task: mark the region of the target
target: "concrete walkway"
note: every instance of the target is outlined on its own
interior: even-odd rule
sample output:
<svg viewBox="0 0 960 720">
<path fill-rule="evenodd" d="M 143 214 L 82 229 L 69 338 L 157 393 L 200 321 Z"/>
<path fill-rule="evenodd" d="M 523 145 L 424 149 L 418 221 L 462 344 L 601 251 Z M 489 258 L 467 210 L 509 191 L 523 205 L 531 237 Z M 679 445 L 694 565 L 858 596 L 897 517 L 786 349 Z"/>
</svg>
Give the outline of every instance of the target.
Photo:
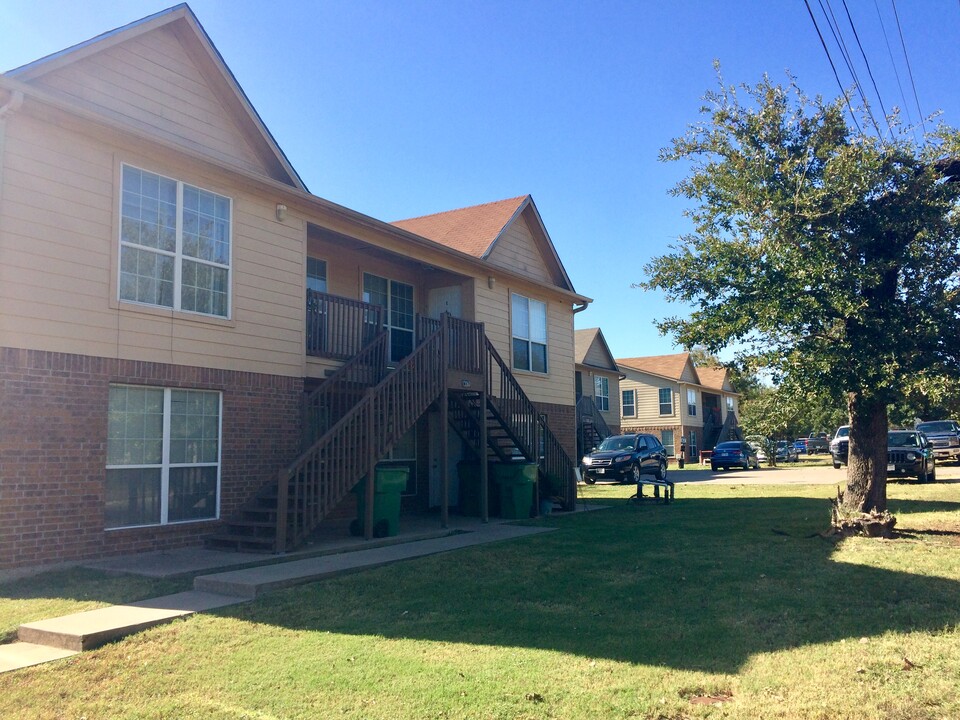
<svg viewBox="0 0 960 720">
<path fill-rule="evenodd" d="M 85 565 L 96 569 L 161 577 L 189 574 L 215 569 L 220 571 L 196 576 L 193 590 L 155 599 L 113 606 L 22 625 L 18 634 L 19 642 L 0 646 L 0 673 L 67 657 L 150 627 L 200 612 L 249 601 L 268 591 L 411 559 L 493 542 L 509 540 L 550 531 L 552 527 L 508 524 L 494 518 L 488 525 L 470 518 L 458 519 L 458 527 L 441 530 L 405 518 L 406 531 L 399 537 L 367 542 L 349 536 L 333 526 L 329 530 L 337 539 L 331 543 L 322 543 L 297 554 L 285 556 L 254 556 L 195 548 L 143 555 L 118 557 Z M 600 508 L 578 505 L 578 510 Z"/>
</svg>

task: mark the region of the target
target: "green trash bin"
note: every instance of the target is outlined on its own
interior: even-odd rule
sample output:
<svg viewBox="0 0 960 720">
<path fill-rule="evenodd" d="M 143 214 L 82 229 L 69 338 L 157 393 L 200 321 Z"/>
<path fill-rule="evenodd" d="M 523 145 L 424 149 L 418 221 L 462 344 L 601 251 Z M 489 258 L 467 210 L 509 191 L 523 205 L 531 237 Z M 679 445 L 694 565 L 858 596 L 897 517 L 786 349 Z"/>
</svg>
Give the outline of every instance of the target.
<svg viewBox="0 0 960 720">
<path fill-rule="evenodd" d="M 495 483 L 499 486 L 500 508 L 500 517 L 507 519 L 526 519 L 531 517 L 531 510 L 533 502 L 533 492 L 537 477 L 538 465 L 530 463 L 499 463 L 492 466 Z"/>
<path fill-rule="evenodd" d="M 464 460 L 457 463 L 459 483 L 458 494 L 459 511 L 462 516 L 480 517 L 481 513 L 480 463 L 476 461 Z"/>
<path fill-rule="evenodd" d="M 401 501 L 401 495 L 407 484 L 409 475 L 409 467 L 379 467 L 374 472 L 373 537 L 397 536 L 399 529 L 399 521 Z M 361 480 L 353 490 L 357 497 L 357 518 L 351 522 L 350 531 L 353 535 L 363 535 L 364 521 L 366 510 L 366 480 Z"/>
</svg>

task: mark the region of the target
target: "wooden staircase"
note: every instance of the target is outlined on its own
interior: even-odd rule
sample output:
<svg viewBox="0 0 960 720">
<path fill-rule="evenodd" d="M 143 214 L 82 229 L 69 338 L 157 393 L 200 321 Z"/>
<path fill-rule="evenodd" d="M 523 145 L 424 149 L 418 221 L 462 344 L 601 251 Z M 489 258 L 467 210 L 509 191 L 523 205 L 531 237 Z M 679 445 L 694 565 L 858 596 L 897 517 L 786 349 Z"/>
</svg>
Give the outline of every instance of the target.
<svg viewBox="0 0 960 720">
<path fill-rule="evenodd" d="M 604 439 L 613 434 L 600 412 L 592 398 L 583 394 L 578 400 L 576 405 L 578 442 L 578 455 L 582 456 L 592 450 Z"/>
<path fill-rule="evenodd" d="M 371 538 L 372 528 L 374 467 L 431 406 L 445 408 L 448 422 L 480 457 L 488 455 L 481 442 L 485 436 L 488 450 L 500 462 L 537 462 L 541 479 L 551 481 L 565 507 L 572 508 L 574 498 L 573 463 L 486 336 L 482 325 L 444 315 L 442 320 L 420 322 L 417 347 L 391 371 L 386 368 L 386 336 L 379 337 L 306 398 L 304 405 L 304 448 L 300 456 L 261 491 L 207 543 L 212 547 L 259 552 L 285 552 L 298 546 L 361 480 L 365 479 L 366 504 L 365 535 Z M 484 389 L 473 390 L 474 381 Z"/>
</svg>

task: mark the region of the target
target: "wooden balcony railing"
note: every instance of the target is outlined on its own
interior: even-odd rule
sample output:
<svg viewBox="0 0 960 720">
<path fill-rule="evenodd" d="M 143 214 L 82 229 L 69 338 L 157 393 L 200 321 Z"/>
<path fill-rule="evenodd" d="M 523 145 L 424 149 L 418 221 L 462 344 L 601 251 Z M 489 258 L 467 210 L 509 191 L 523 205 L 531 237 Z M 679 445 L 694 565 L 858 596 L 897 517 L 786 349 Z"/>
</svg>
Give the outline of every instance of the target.
<svg viewBox="0 0 960 720">
<path fill-rule="evenodd" d="M 306 355 L 343 360 L 353 358 L 381 332 L 384 320 L 381 306 L 308 289 L 306 307 Z"/>
</svg>

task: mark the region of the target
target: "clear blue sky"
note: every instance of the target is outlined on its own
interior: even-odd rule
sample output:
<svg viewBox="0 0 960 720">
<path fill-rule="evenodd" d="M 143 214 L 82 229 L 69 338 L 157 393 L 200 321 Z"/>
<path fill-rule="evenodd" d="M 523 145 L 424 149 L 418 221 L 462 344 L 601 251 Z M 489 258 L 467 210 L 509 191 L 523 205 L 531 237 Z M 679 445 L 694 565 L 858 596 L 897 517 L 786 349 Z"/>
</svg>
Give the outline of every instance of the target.
<svg viewBox="0 0 960 720">
<path fill-rule="evenodd" d="M 716 83 L 711 61 L 720 59 L 727 82 L 755 82 L 765 72 L 782 81 L 788 68 L 808 94 L 839 95 L 838 86 L 803 0 L 579 2 L 477 0 L 386 1 L 192 0 L 191 7 L 312 193 L 383 220 L 395 220 L 531 193 L 577 291 L 595 300 L 577 319 L 577 327 L 601 327 L 616 357 L 663 354 L 680 350 L 654 330 L 651 319 L 686 312 L 630 285 L 643 278 L 643 266 L 687 229 L 682 202 L 667 194 L 686 168 L 658 162 L 658 151 L 699 117 L 700 97 Z M 158 11 L 173 3 L 138 0 L 0 0 L 0 71 L 4 71 Z M 946 122 L 960 126 L 960 2 L 956 0 L 898 0 L 897 10 L 922 112 L 943 111 Z M 918 113 L 890 0 L 846 0 L 885 106 L 905 106 L 915 121 Z M 862 80 L 877 102 L 840 0 L 830 0 Z M 812 0 L 845 87 L 853 83 L 821 14 L 819 0 Z M 878 16 L 882 18 L 900 77 L 898 84 Z"/>
</svg>

